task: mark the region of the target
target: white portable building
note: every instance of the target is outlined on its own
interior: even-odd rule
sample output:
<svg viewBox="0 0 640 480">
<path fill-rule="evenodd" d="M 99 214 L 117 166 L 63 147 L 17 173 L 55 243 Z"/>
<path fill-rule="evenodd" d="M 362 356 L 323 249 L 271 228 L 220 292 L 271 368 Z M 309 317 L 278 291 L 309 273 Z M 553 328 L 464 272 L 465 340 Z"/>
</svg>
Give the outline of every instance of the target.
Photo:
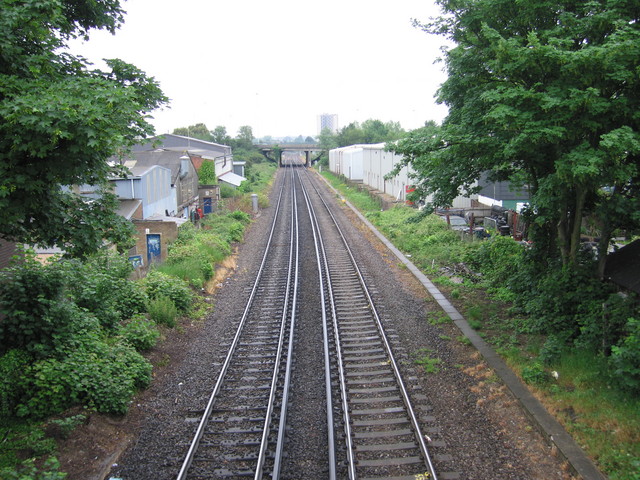
<svg viewBox="0 0 640 480">
<path fill-rule="evenodd" d="M 329 151 L 329 167 L 330 171 L 336 174 L 344 176 L 351 181 L 360 182 L 363 180 L 363 150 L 362 145 L 354 145 L 333 149 Z"/>
</svg>

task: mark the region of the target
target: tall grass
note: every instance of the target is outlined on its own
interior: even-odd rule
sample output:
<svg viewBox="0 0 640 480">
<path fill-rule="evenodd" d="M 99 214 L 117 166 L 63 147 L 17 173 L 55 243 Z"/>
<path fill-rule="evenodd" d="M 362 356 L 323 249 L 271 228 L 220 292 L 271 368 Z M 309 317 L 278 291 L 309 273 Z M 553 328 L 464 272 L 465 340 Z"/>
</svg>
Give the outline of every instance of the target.
<svg viewBox="0 0 640 480">
<path fill-rule="evenodd" d="M 611 480 L 627 480 L 640 478 L 640 399 L 625 395 L 610 387 L 607 376 L 607 360 L 602 357 L 596 357 L 586 352 L 578 350 L 564 353 L 555 367 L 559 377 L 551 383 L 543 394 L 552 397 L 554 410 L 583 446 L 595 455 L 598 462 L 604 470 L 608 472 Z"/>
<path fill-rule="evenodd" d="M 243 237 L 245 228 L 251 218 L 242 212 L 219 212 L 208 216 L 201 222 L 201 229 L 190 223 L 183 224 L 180 228 L 178 238 L 169 248 L 169 254 L 166 261 L 157 267 L 158 271 L 184 280 L 195 288 L 201 288 L 215 274 L 215 264 L 220 262 L 231 254 L 231 243 L 240 241 Z"/>
</svg>

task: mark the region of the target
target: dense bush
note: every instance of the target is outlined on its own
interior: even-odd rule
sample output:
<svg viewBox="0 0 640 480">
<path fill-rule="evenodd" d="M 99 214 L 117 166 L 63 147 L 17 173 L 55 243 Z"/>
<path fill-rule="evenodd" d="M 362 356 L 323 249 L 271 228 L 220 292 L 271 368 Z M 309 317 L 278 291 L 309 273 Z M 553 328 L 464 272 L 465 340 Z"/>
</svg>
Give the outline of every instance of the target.
<svg viewBox="0 0 640 480">
<path fill-rule="evenodd" d="M 24 396 L 17 408 L 17 415 L 39 418 L 54 414 L 60 413 L 72 405 L 85 405 L 100 412 L 122 414 L 126 413 L 131 398 L 137 389 L 147 386 L 151 378 L 151 364 L 139 354 L 131 346 L 120 343 L 109 344 L 99 339 L 86 343 L 63 356 L 55 356 L 37 361 L 27 368 L 20 382 L 19 388 L 24 392 Z"/>
<path fill-rule="evenodd" d="M 220 187 L 220 194 L 221 198 L 225 199 L 226 198 L 231 198 L 238 197 L 242 195 L 242 193 L 235 188 L 227 184 L 221 182 Z"/>
<path fill-rule="evenodd" d="M 62 260 L 41 264 L 29 255 L 23 263 L 0 272 L 0 312 L 6 317 L 0 325 L 0 343 L 2 351 L 11 348 L 23 348 L 39 354 L 48 355 L 70 323 L 80 318 L 75 313 L 77 309 L 84 309 L 97 318 L 105 328 L 114 328 L 117 323 L 145 310 L 146 296 L 139 284 L 126 280 L 132 269 L 125 258 L 102 254 L 83 263 L 78 260 Z"/>
<path fill-rule="evenodd" d="M 251 219 L 250 215 L 245 212 L 237 210 L 230 213 L 229 217 L 242 223 L 246 225 L 247 224 L 251 221 Z"/>
<path fill-rule="evenodd" d="M 56 331 L 60 330 L 69 319 L 57 313 L 59 303 L 64 301 L 63 297 L 65 282 L 64 273 L 54 265 L 42 265 L 31 256 L 27 256 L 23 263 L 11 267 L 0 272 L 0 313 L 5 317 L 0 324 L 0 354 L 12 348 L 25 349 L 32 352 L 46 353 L 52 349 L 53 336 Z"/>
<path fill-rule="evenodd" d="M 59 471 L 60 465 L 58 460 L 54 457 L 49 457 L 39 469 L 36 465 L 36 461 L 32 458 L 26 460 L 16 467 L 7 467 L 0 469 L 0 477 L 4 480 L 63 480 L 67 478 L 67 474 Z"/>
<path fill-rule="evenodd" d="M 640 320 L 633 318 L 629 318 L 626 327 L 626 336 L 620 341 L 619 345 L 613 346 L 610 361 L 614 369 L 614 377 L 617 383 L 625 389 L 636 393 L 640 393 Z"/>
<path fill-rule="evenodd" d="M 61 266 L 65 271 L 68 282 L 67 290 L 78 306 L 85 308 L 93 313 L 104 327 L 112 329 L 121 321 L 129 318 L 134 314 L 144 312 L 146 300 L 144 292 L 137 283 L 129 281 L 128 278 L 132 271 L 132 267 L 125 257 L 112 254 L 104 253 L 95 256 L 83 262 L 76 260 L 62 262 Z"/>
<path fill-rule="evenodd" d="M 117 334 L 126 343 L 132 346 L 139 351 L 145 351 L 154 347 L 159 339 L 160 335 L 155 321 L 147 318 L 143 315 L 135 315 L 130 319 L 120 324 L 117 329 Z"/>
<path fill-rule="evenodd" d="M 474 268 L 480 270 L 485 278 L 487 284 L 491 286 L 504 285 L 506 281 L 513 277 L 513 273 L 519 270 L 522 266 L 524 255 L 524 246 L 507 236 L 494 236 L 484 241 L 477 244 L 477 248 L 469 249 L 463 257 L 466 263 L 470 264 Z"/>
<path fill-rule="evenodd" d="M 225 215 L 209 215 L 204 223 L 205 229 L 209 229 L 221 236 L 224 241 L 231 243 L 241 241 L 243 237 L 246 224 L 250 222 L 250 218 L 246 213 L 239 211 L 235 211 Z"/>
<path fill-rule="evenodd" d="M 23 392 L 18 387 L 19 381 L 22 374 L 31 361 L 31 357 L 23 350 L 14 349 L 9 351 L 0 357 L 0 417 L 7 417 L 13 414 L 17 405 L 23 396 Z"/>
<path fill-rule="evenodd" d="M 147 345 L 151 340 L 143 336 L 141 328 L 123 327 L 123 338 L 127 338 L 127 343 L 120 343 L 112 337 L 116 326 L 137 313 L 145 310 L 146 296 L 140 285 L 126 279 L 132 270 L 126 259 L 110 254 L 102 254 L 82 262 L 78 260 L 59 260 L 41 264 L 30 255 L 26 256 L 23 263 L 0 272 L 0 310 L 4 316 L 0 326 L 1 351 L 0 366 L 3 381 L 0 385 L 0 398 L 3 416 L 41 417 L 62 411 L 74 405 L 82 405 L 113 413 L 123 413 L 136 388 L 146 385 L 150 379 L 151 365 L 131 347 Z"/>
<path fill-rule="evenodd" d="M 188 311 L 192 303 L 193 298 L 193 294 L 184 280 L 170 276 L 154 269 L 147 276 L 143 282 L 148 296 L 150 300 L 154 300 L 161 296 L 168 297 L 180 312 L 184 312 Z"/>
</svg>

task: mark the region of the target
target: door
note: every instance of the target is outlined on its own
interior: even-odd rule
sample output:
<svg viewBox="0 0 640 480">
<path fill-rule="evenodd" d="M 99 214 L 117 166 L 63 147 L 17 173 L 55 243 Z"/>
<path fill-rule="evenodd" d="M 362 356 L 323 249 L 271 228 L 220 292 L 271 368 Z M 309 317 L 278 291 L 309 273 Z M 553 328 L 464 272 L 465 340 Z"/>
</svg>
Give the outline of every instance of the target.
<svg viewBox="0 0 640 480">
<path fill-rule="evenodd" d="M 205 197 L 203 198 L 203 202 L 204 214 L 206 215 L 212 213 L 212 198 L 210 197 Z"/>
<path fill-rule="evenodd" d="M 155 261 L 160 261 L 161 255 L 161 234 L 147 234 L 147 265 L 149 265 Z"/>
</svg>

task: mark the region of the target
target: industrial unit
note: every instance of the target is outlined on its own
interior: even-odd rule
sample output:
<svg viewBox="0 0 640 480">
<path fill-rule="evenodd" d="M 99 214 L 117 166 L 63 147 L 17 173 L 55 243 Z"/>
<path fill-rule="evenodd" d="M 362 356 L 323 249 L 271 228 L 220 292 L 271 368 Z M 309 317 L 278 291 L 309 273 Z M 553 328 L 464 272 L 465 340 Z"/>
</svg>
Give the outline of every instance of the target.
<svg viewBox="0 0 640 480">
<path fill-rule="evenodd" d="M 406 196 L 412 189 L 411 171 L 407 166 L 403 167 L 397 175 L 387 181 L 384 177 L 402 160 L 402 156 L 385 150 L 385 142 L 376 144 L 359 144 L 329 150 L 329 167 L 331 172 L 343 176 L 353 182 L 360 182 L 373 189 L 393 197 L 400 202 L 406 201 Z M 477 195 L 469 197 L 458 196 L 451 207 L 458 209 L 471 208 L 473 200 L 477 200 Z"/>
</svg>

